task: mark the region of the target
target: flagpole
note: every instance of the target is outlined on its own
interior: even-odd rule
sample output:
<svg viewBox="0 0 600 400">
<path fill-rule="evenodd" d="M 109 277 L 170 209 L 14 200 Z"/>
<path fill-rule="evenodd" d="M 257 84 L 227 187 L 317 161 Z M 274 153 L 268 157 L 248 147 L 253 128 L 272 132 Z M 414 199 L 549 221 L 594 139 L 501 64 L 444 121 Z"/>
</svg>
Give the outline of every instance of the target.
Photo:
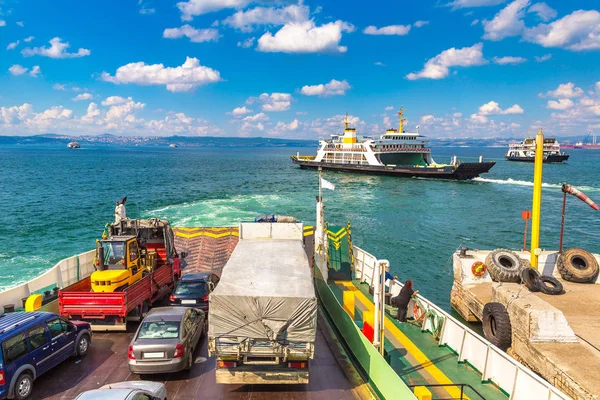
<svg viewBox="0 0 600 400">
<path fill-rule="evenodd" d="M 318 168 L 319 172 L 319 201 L 322 202 L 322 168 L 320 167 Z"/>
</svg>

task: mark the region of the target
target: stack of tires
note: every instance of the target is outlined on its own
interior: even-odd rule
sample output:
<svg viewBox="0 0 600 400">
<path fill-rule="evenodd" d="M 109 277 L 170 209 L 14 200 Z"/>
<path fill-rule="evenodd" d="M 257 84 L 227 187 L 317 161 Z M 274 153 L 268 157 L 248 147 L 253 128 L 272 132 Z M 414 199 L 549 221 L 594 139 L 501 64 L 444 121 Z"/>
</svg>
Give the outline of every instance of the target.
<svg viewBox="0 0 600 400">
<path fill-rule="evenodd" d="M 545 294 L 555 295 L 563 293 L 563 286 L 557 279 L 551 276 L 544 276 L 539 274 L 536 270 L 532 268 L 528 260 L 521 259 L 514 251 L 503 249 L 497 249 L 489 253 L 485 262 L 491 277 L 494 281 L 501 282 L 523 282 L 528 289 L 532 292 L 541 292 Z"/>
</svg>

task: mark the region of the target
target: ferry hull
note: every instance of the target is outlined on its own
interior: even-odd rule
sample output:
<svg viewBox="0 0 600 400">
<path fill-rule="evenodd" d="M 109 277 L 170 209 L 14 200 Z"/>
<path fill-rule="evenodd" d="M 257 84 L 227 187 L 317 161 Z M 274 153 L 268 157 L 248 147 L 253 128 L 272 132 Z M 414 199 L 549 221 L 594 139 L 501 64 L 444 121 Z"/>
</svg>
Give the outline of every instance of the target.
<svg viewBox="0 0 600 400">
<path fill-rule="evenodd" d="M 495 165 L 495 162 L 467 163 L 460 164 L 456 167 L 452 166 L 446 166 L 438 168 L 432 167 L 398 166 L 379 166 L 363 165 L 341 164 L 327 163 L 304 160 L 293 155 L 291 160 L 302 168 L 307 168 L 316 169 L 320 167 L 323 169 L 371 174 L 411 177 L 418 177 L 457 180 L 466 180 L 475 178 L 481 174 L 486 173 Z"/>
<path fill-rule="evenodd" d="M 542 161 L 545 163 L 561 163 L 568 160 L 569 156 L 568 154 L 550 154 Z M 529 162 L 535 162 L 535 157 L 528 157 L 510 156 L 506 156 L 506 159 L 510 161 Z"/>
</svg>

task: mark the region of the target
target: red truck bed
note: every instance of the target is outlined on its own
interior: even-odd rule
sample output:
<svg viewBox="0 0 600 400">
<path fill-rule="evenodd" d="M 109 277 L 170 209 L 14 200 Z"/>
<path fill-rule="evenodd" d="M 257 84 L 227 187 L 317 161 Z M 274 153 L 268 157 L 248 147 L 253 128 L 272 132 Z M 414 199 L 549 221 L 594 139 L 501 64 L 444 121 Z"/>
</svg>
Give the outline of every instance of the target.
<svg viewBox="0 0 600 400">
<path fill-rule="evenodd" d="M 89 277 L 59 291 L 59 304 L 60 314 L 66 318 L 98 323 L 91 326 L 96 329 L 109 330 L 112 324 L 117 329 L 122 330 L 128 316 L 140 317 L 145 302 L 150 305 L 170 292 L 173 286 L 173 266 L 167 264 L 162 266 L 121 292 L 103 293 L 91 292 L 91 283 Z"/>
</svg>

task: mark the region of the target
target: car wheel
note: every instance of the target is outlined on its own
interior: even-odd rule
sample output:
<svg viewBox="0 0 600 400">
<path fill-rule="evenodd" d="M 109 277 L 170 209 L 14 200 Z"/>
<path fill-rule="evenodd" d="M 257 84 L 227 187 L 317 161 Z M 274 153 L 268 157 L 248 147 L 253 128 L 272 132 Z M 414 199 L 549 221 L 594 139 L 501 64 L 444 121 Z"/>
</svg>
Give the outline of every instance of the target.
<svg viewBox="0 0 600 400">
<path fill-rule="evenodd" d="M 14 391 L 14 398 L 18 400 L 23 400 L 29 397 L 32 391 L 33 385 L 33 380 L 32 376 L 28 373 L 22 373 L 18 378 L 15 384 Z"/>
<path fill-rule="evenodd" d="M 76 351 L 78 356 L 85 356 L 89 350 L 90 340 L 89 336 L 87 334 L 83 334 L 79 339 L 77 343 L 77 346 Z"/>
</svg>

